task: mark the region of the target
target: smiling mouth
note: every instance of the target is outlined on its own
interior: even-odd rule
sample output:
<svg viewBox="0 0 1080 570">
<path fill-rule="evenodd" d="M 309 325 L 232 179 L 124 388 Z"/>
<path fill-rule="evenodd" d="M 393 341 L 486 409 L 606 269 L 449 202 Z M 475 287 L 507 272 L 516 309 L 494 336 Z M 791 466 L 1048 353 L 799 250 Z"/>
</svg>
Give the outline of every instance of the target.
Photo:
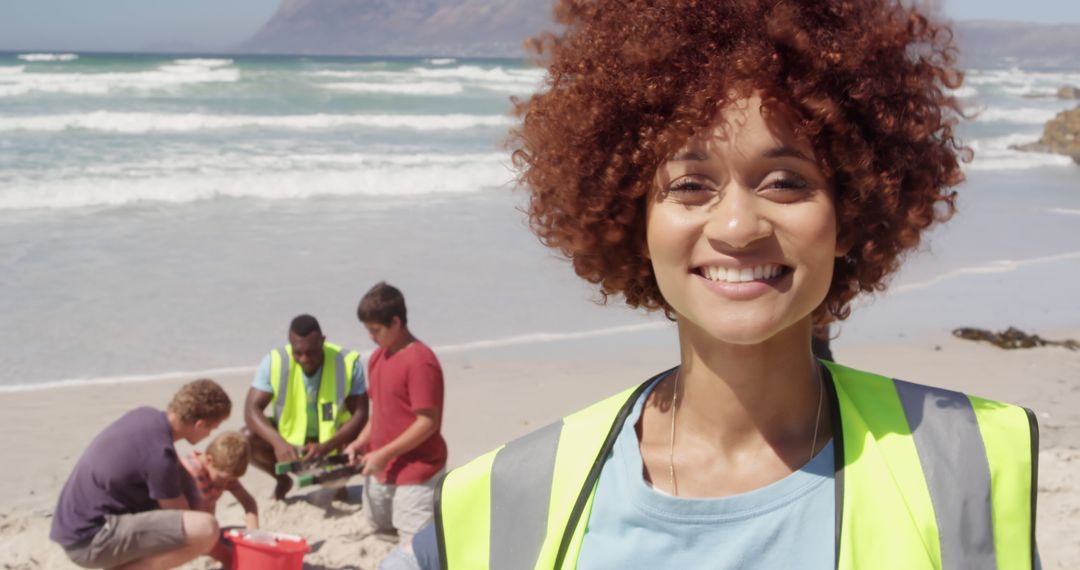
<svg viewBox="0 0 1080 570">
<path fill-rule="evenodd" d="M 693 269 L 694 273 L 710 281 L 722 283 L 744 283 L 756 281 L 769 282 L 777 280 L 787 275 L 792 271 L 790 267 L 778 264 L 761 264 L 752 267 L 736 268 L 727 268 L 715 266 L 700 266 Z"/>
</svg>

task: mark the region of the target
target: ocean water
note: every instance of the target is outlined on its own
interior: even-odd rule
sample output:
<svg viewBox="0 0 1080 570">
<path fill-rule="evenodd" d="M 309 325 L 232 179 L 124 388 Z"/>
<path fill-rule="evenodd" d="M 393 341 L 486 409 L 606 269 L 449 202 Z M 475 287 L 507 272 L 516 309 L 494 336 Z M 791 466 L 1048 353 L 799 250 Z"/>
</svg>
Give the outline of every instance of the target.
<svg viewBox="0 0 1080 570">
<path fill-rule="evenodd" d="M 548 351 L 551 342 L 603 337 L 616 349 L 630 338 L 671 344 L 670 326 L 661 318 L 594 302 L 596 294 L 528 233 L 503 140 L 511 124 L 509 97 L 524 97 L 542 85 L 543 73 L 523 62 L 504 60 L 224 57 L 0 53 L 0 367 L 0 390 L 89 381 L 111 381 L 253 367 L 269 348 L 283 343 L 289 319 L 302 311 L 317 315 L 330 339 L 364 350 L 372 348 L 355 317 L 356 302 L 371 284 L 384 279 L 404 289 L 414 331 L 440 351 L 468 351 L 515 344 Z M 1045 120 L 1077 103 L 1051 97 L 1060 84 L 1080 85 L 1080 70 L 1039 71 L 974 69 L 959 93 L 977 114 L 961 131 L 975 151 L 955 221 L 933 232 L 923 251 L 912 257 L 888 293 L 860 306 L 837 342 L 854 343 L 964 326 L 1074 327 L 1080 324 L 1080 304 L 1073 293 L 1080 280 L 1080 168 L 1064 157 L 1011 151 L 1008 145 L 1037 139 Z"/>
</svg>

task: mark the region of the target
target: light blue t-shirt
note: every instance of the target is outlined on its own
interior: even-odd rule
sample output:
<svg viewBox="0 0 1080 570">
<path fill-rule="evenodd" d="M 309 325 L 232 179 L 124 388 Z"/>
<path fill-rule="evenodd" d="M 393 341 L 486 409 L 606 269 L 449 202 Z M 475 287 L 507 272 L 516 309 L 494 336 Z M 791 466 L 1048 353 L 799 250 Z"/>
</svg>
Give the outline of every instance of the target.
<svg viewBox="0 0 1080 570">
<path fill-rule="evenodd" d="M 317 438 L 318 432 L 317 400 L 323 368 L 321 366 L 310 378 L 301 369 L 307 395 L 308 411 L 307 417 L 308 421 L 307 436 Z M 270 376 L 271 357 L 268 353 L 260 363 L 253 378 L 252 387 L 258 390 L 269 393 L 273 392 Z M 366 385 L 364 373 L 364 367 L 362 361 L 358 358 L 353 369 L 351 387 L 348 396 L 358 395 L 366 393 Z"/>
<path fill-rule="evenodd" d="M 621 568 L 698 568 L 747 570 L 786 568 L 829 569 L 834 568 L 834 502 L 833 443 L 829 443 L 803 468 L 772 484 L 746 493 L 720 498 L 688 498 L 674 497 L 654 489 L 643 479 L 643 466 L 635 425 L 640 417 L 644 401 L 655 386 L 655 382 L 641 396 L 620 432 L 601 474 L 577 565 L 582 570 Z"/>
</svg>

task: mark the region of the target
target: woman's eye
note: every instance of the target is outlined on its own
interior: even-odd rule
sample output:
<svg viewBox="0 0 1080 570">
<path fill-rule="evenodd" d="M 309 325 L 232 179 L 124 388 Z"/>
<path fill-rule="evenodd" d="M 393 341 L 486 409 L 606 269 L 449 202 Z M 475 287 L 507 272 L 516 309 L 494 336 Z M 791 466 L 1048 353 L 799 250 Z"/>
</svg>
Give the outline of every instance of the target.
<svg viewBox="0 0 1080 570">
<path fill-rule="evenodd" d="M 805 189 L 808 187 L 808 183 L 804 179 L 793 177 L 778 177 L 767 183 L 767 188 L 788 189 Z"/>
<path fill-rule="evenodd" d="M 669 192 L 676 192 L 687 193 L 705 191 L 709 189 L 705 184 L 699 181 L 691 179 L 682 179 L 669 186 Z"/>
<path fill-rule="evenodd" d="M 788 174 L 784 174 L 766 179 L 761 185 L 762 191 L 767 195 L 772 195 L 773 199 L 790 201 L 799 199 L 808 193 L 811 188 L 810 183 L 804 178 Z"/>
</svg>

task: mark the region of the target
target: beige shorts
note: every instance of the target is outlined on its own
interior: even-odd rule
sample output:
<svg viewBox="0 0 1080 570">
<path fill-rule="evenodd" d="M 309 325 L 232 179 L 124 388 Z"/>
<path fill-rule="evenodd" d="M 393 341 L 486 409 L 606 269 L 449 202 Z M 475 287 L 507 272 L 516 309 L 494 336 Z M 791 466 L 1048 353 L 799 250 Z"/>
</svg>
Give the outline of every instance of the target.
<svg viewBox="0 0 1080 570">
<path fill-rule="evenodd" d="M 86 568 L 109 568 L 179 548 L 185 544 L 185 535 L 183 525 L 183 510 L 154 510 L 137 514 L 107 515 L 105 524 L 90 540 L 65 548 L 68 557 L 79 566 Z"/>
<path fill-rule="evenodd" d="M 405 539 L 416 534 L 433 519 L 435 487 L 441 479 L 446 470 L 442 470 L 424 483 L 412 485 L 392 485 L 379 482 L 376 477 L 368 476 L 365 480 L 363 496 L 363 510 L 376 531 L 385 533 L 395 529 L 401 538 Z"/>
</svg>

